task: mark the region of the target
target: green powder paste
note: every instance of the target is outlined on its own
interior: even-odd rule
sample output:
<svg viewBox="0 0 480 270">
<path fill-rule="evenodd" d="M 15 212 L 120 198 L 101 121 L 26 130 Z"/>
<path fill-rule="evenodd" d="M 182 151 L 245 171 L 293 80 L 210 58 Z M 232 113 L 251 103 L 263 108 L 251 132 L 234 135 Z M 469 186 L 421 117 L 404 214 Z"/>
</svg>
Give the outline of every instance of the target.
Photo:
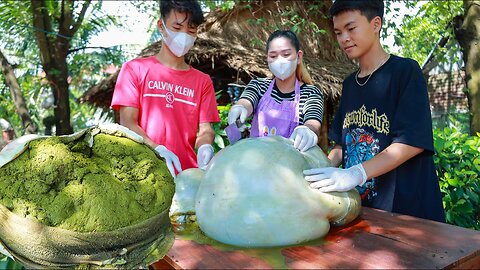
<svg viewBox="0 0 480 270">
<path fill-rule="evenodd" d="M 322 238 L 317 239 L 295 245 L 275 247 L 253 248 L 242 247 L 225 244 L 217 241 L 204 234 L 199 227 L 194 215 L 189 216 L 187 215 L 188 220 L 186 224 L 179 224 L 175 223 L 175 219 L 172 219 L 172 223 L 174 227 L 176 238 L 193 241 L 201 245 L 208 245 L 217 249 L 223 252 L 234 252 L 236 251 L 245 253 L 248 256 L 262 260 L 274 269 L 290 269 L 282 252 L 286 248 L 300 246 L 319 246 L 325 244 L 325 240 Z"/>
<path fill-rule="evenodd" d="M 104 134 L 96 134 L 92 148 L 83 138 L 63 144 L 60 137 L 52 137 L 31 141 L 27 149 L 18 157 L 0 169 L 0 203 L 16 214 L 36 220 L 46 225 L 79 232 L 109 231 L 136 224 L 160 213 L 170 207 L 175 188 L 173 180 L 164 162 L 155 155 L 154 151 L 147 146 L 136 142 L 127 138 Z"/>
</svg>

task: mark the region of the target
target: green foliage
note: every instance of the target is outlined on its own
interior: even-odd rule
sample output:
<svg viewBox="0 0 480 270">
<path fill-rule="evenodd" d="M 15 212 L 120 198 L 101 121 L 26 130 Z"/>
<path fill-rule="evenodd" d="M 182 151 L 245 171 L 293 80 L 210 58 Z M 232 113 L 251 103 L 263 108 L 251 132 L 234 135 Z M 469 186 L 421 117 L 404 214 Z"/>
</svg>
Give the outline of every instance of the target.
<svg viewBox="0 0 480 270">
<path fill-rule="evenodd" d="M 432 118 L 433 129 L 442 129 L 446 127 L 453 128 L 457 130 L 462 133 L 470 133 L 470 113 L 460 113 L 454 112 L 456 107 L 452 106 L 450 113 L 444 114 L 438 117 Z"/>
<path fill-rule="evenodd" d="M 287 7 L 287 9 L 281 12 L 280 16 L 286 19 L 282 21 L 282 25 L 289 28 L 297 34 L 303 33 L 304 34 L 311 34 L 316 37 L 322 34 L 327 34 L 326 30 L 319 28 L 318 25 L 312 22 L 302 15 L 298 9 L 290 7 Z M 321 10 L 324 5 L 324 1 L 312 1 L 306 9 L 306 13 L 310 16 L 317 15 L 324 16 Z"/>
<path fill-rule="evenodd" d="M 298 35 L 309 36 L 314 38 L 318 38 L 322 35 L 328 34 L 326 30 L 319 27 L 316 23 L 310 19 L 316 17 L 326 18 L 326 16 L 322 10 L 326 2 L 317 0 L 313 0 L 303 7 L 300 3 L 288 5 L 281 9 L 271 11 L 274 17 L 278 17 L 279 19 L 273 23 L 267 20 L 263 17 L 260 17 L 252 19 L 247 19 L 246 22 L 256 27 L 260 27 L 270 32 L 272 32 L 278 29 L 289 29 Z M 265 43 L 265 41 L 255 37 L 250 40 L 250 46 L 262 49 Z M 254 1 L 241 1 L 248 3 L 243 7 L 252 11 L 254 11 L 254 9 L 250 3 Z"/>
<path fill-rule="evenodd" d="M 480 230 L 480 198 L 480 132 L 473 136 L 460 132 L 454 128 L 444 128 L 443 130 L 439 129 L 434 129 L 434 141 L 436 154 L 434 158 L 440 183 L 440 188 L 443 195 L 443 203 L 446 214 L 446 218 L 448 223 L 472 229 Z"/>
<path fill-rule="evenodd" d="M 228 113 L 230 109 L 232 104 L 228 104 L 224 106 L 217 106 L 218 111 L 220 116 L 220 123 L 213 123 L 212 126 L 215 132 L 215 137 L 213 145 L 215 152 L 217 152 L 228 146 L 230 143 L 226 134 L 225 129 L 228 125 Z M 250 115 L 245 122 L 245 126 L 247 129 L 251 128 L 252 117 Z M 242 135 L 244 139 L 248 135 L 248 131 L 242 131 Z"/>
<path fill-rule="evenodd" d="M 80 104 L 72 99 L 71 98 L 70 103 L 72 113 L 71 116 L 72 125 L 75 130 L 80 130 L 99 123 L 113 123 L 113 113 L 111 110 L 105 109 L 88 104 Z"/>
<path fill-rule="evenodd" d="M 4 85 L 0 85 L 0 117 L 3 118 L 9 122 L 13 126 L 20 126 L 21 124 L 19 115 L 15 112 L 15 107 L 13 101 L 11 100 L 11 96 L 8 88 Z"/>
<path fill-rule="evenodd" d="M 141 13 L 143 17 L 148 17 L 150 21 L 150 25 L 147 27 L 149 28 L 144 30 L 151 35 L 149 39 L 148 44 L 156 42 L 160 39 L 160 33 L 157 29 L 157 22 L 160 17 L 160 1 L 129 1 L 128 3 L 135 9 L 140 13 Z M 130 23 L 126 26 L 128 27 Z M 131 20 L 128 21 L 131 22 Z"/>
<path fill-rule="evenodd" d="M 30 1 L 25 1 L 5 0 L 0 2 L 0 17 L 2 18 L 0 21 L 0 29 L 2 32 L 0 43 L 4 48 L 1 50 L 12 51 L 16 51 L 19 56 L 32 53 L 35 49 L 34 33 L 33 28 L 31 25 L 32 16 L 30 10 Z M 24 42 L 18 37 L 27 37 L 31 42 Z"/>
<path fill-rule="evenodd" d="M 0 29 L 3 33 L 0 43 L 2 50 L 9 61 L 13 66 L 30 114 L 33 122 L 37 125 L 39 134 L 45 132 L 44 121 L 53 115 L 53 107 L 42 104 L 46 98 L 52 95 L 51 89 L 48 81 L 43 73 L 35 36 L 35 31 L 43 31 L 32 26 L 31 1 L 17 1 L 7 0 L 0 2 Z M 69 76 L 70 103 L 73 129 L 77 130 L 85 127 L 88 120 L 92 118 L 96 110 L 88 105 L 78 103 L 77 98 L 106 75 L 103 71 L 108 65 L 120 66 L 126 59 L 121 47 L 114 47 L 93 50 L 87 48 L 90 39 L 112 25 L 122 26 L 118 17 L 105 14 L 101 9 L 102 1 L 94 1 L 90 6 L 81 26 L 74 36 L 69 41 L 71 48 L 67 57 Z M 21 121 L 17 113 L 8 88 L 4 82 L 3 74 L 0 74 L 0 117 L 4 118 L 11 123 L 17 136 L 23 135 L 24 131 L 21 126 Z M 60 1 L 47 1 L 47 11 L 52 17 L 53 29 L 50 34 L 55 37 L 58 30 L 58 20 L 60 16 Z M 83 2 L 74 2 L 74 11 L 79 10 Z"/>
<path fill-rule="evenodd" d="M 72 39 L 70 44 L 72 48 L 87 46 L 91 37 L 99 34 L 108 27 L 112 25 L 117 25 L 121 23 L 117 17 L 104 14 L 101 11 L 102 1 L 97 2 L 92 2 L 91 12 L 90 12 L 85 15 L 84 22 L 75 35 Z"/>
<path fill-rule="evenodd" d="M 28 68 L 26 62 L 20 62 L 19 64 L 11 63 L 17 66 L 17 76 L 18 81 L 23 91 L 23 95 L 27 104 L 28 109 L 33 122 L 39 127 L 38 123 L 41 123 L 41 117 L 43 109 L 40 105 L 44 99 L 44 95 L 41 93 L 50 92 L 50 90 L 46 85 L 46 79 L 42 77 L 34 70 Z M 0 116 L 10 122 L 14 129 L 17 136 L 23 135 L 25 131 L 22 127 L 22 122 L 17 112 L 11 95 L 10 90 L 4 82 L 3 74 L 0 74 Z"/>
<path fill-rule="evenodd" d="M 0 253 L 0 269 L 20 270 L 25 268 L 19 263 Z"/>
<path fill-rule="evenodd" d="M 202 6 L 209 10 L 214 10 L 218 8 L 219 8 L 223 11 L 227 11 L 231 9 L 235 6 L 235 2 L 237 1 L 229 0 L 201 0 L 200 2 Z"/>
<path fill-rule="evenodd" d="M 213 123 L 212 126 L 215 132 L 215 135 L 214 144 L 213 144 L 215 152 L 217 152 L 229 145 L 229 142 L 226 135 L 225 128 L 228 124 L 228 113 L 231 106 L 231 104 L 229 104 L 225 106 L 217 106 L 217 108 L 219 112 L 220 118 L 220 122 L 218 123 Z"/>
<path fill-rule="evenodd" d="M 460 47 L 454 44 L 455 40 L 453 30 L 450 23 L 454 17 L 463 13 L 463 2 L 458 0 L 438 1 L 416 1 L 406 1 L 408 7 L 419 7 L 417 15 L 406 15 L 401 26 L 396 28 L 396 44 L 401 46 L 403 56 L 415 59 L 420 64 L 424 62 L 430 51 L 434 48 L 441 36 L 449 36 L 449 43 L 443 48 L 437 48 L 436 55 L 440 63 L 449 63 L 451 58 L 454 62 L 458 61 L 458 54 Z"/>
</svg>

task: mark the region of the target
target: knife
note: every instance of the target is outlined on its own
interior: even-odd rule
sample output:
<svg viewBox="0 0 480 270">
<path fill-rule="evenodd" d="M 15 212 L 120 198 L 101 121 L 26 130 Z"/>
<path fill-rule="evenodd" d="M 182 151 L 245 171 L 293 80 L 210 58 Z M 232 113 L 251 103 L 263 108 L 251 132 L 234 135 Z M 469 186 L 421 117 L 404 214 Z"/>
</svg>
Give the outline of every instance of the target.
<svg viewBox="0 0 480 270">
<path fill-rule="evenodd" d="M 240 130 L 238 127 L 236 122 L 233 123 L 228 125 L 225 129 L 225 131 L 227 135 L 227 137 L 230 143 L 230 145 L 232 145 L 242 138 L 242 135 Z"/>
</svg>

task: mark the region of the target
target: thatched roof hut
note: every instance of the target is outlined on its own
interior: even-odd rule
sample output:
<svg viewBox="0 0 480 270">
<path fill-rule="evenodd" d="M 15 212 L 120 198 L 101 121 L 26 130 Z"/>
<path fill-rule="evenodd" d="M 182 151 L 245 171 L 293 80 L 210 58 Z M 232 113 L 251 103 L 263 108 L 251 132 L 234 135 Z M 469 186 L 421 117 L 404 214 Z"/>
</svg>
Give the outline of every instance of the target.
<svg viewBox="0 0 480 270">
<path fill-rule="evenodd" d="M 325 16 L 331 3 L 323 1 L 259 1 L 252 3 L 239 3 L 232 9 L 226 12 L 219 9 L 211 12 L 206 18 L 205 22 L 199 27 L 199 34 L 194 47 L 189 52 L 186 56 L 186 60 L 194 67 L 210 75 L 216 91 L 226 90 L 227 84 L 240 80 L 247 83 L 254 77 L 264 77 L 271 76 L 266 60 L 265 43 L 270 33 L 277 29 L 292 29 L 297 28 L 297 34 L 300 39 L 306 66 L 315 83 L 324 93 L 326 97 L 324 129 L 324 135 L 328 126 L 328 120 L 332 113 L 333 102 L 339 98 L 341 89 L 341 82 L 355 68 L 353 64 L 336 45 L 332 22 Z M 92 87 L 80 98 L 80 102 L 87 102 L 102 107 L 109 108 L 118 72 L 118 71 Z M 139 58 L 154 55 L 161 49 L 161 42 L 155 42 L 141 51 Z M 223 91 L 218 104 L 225 104 L 230 102 L 228 95 Z M 322 145 L 326 147 L 326 138 Z"/>
</svg>

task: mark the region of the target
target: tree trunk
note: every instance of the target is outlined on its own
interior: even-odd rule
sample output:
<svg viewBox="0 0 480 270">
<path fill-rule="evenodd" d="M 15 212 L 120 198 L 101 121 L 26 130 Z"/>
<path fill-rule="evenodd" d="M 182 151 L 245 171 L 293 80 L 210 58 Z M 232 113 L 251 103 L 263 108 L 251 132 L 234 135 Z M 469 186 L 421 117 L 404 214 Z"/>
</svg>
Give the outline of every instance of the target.
<svg viewBox="0 0 480 270">
<path fill-rule="evenodd" d="M 56 130 L 56 135 L 60 135 L 73 133 L 73 129 L 70 123 L 69 89 L 67 57 L 71 39 L 81 25 L 87 9 L 91 1 L 90 0 L 84 1 L 83 5 L 75 21 L 73 14 L 75 8 L 72 0 L 61 0 L 60 16 L 51 17 L 44 0 L 31 0 L 32 11 L 33 15 L 33 25 L 36 30 L 35 34 L 38 47 L 39 47 L 42 65 L 51 86 L 53 93 L 55 105 L 54 111 Z M 58 33 L 54 33 L 52 25 L 52 19 L 58 21 Z"/>
<path fill-rule="evenodd" d="M 51 66 L 45 69 L 46 76 L 50 83 L 53 92 L 54 100 L 54 111 L 56 131 L 56 135 L 61 135 L 74 133 L 70 121 L 69 91 L 68 76 L 68 65 L 66 59 L 69 46 L 68 47 L 68 42 L 65 41 L 64 49 L 56 44 L 55 48 L 56 54 L 51 56 L 54 60 Z"/>
<path fill-rule="evenodd" d="M 477 131 L 480 132 L 480 44 L 480 33 L 478 29 L 480 29 L 480 1 L 468 0 L 464 0 L 464 16 L 455 18 L 455 35 L 462 48 L 465 65 L 466 81 L 468 91 L 467 95 L 470 114 L 470 129 L 471 135 L 475 135 Z"/>
<path fill-rule="evenodd" d="M 33 134 L 37 132 L 37 128 L 30 117 L 24 97 L 16 77 L 14 73 L 14 69 L 8 61 L 2 52 L 0 50 L 0 67 L 5 77 L 6 81 L 11 93 L 17 112 L 20 116 L 22 123 L 22 127 L 25 131 L 26 134 Z"/>
</svg>

